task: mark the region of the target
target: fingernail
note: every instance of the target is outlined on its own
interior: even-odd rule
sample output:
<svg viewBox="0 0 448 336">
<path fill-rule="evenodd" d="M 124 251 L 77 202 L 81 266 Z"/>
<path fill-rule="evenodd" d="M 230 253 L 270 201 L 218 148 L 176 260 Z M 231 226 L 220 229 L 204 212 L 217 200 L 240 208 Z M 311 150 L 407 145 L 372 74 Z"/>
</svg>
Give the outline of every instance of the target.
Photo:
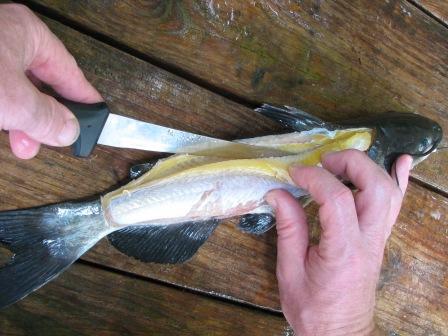
<svg viewBox="0 0 448 336">
<path fill-rule="evenodd" d="M 70 119 L 66 120 L 63 128 L 59 134 L 57 138 L 58 142 L 61 146 L 66 146 L 70 145 L 78 138 L 80 131 L 79 124 L 77 120 L 75 119 Z"/>
</svg>

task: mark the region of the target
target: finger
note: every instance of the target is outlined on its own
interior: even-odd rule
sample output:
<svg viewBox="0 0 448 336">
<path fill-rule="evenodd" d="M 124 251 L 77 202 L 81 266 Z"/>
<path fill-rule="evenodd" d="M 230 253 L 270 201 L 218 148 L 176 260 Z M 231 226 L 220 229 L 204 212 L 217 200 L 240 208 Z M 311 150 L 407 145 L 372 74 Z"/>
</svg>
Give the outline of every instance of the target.
<svg viewBox="0 0 448 336">
<path fill-rule="evenodd" d="M 40 147 L 40 143 L 32 139 L 27 135 L 23 131 L 12 130 L 9 132 L 9 136 L 11 149 L 15 156 L 21 159 L 30 159 L 37 155 Z"/>
<path fill-rule="evenodd" d="M 41 81 L 31 72 L 27 70 L 25 73 L 26 76 L 33 85 L 40 90 L 42 89 L 43 85 Z"/>
<path fill-rule="evenodd" d="M 359 190 L 368 190 L 377 183 L 377 180 L 382 178 L 389 180 L 389 177 L 385 170 L 383 169 L 373 161 L 363 152 L 356 150 L 345 150 L 338 152 L 328 153 L 322 157 L 322 164 L 324 168 L 330 171 L 334 174 L 349 179 Z"/>
<path fill-rule="evenodd" d="M 37 142 L 55 146 L 66 146 L 72 144 L 78 136 L 79 132 L 79 125 L 73 114 L 64 106 L 57 102 L 54 98 L 44 94 L 37 90 L 29 80 L 23 75 L 18 84 L 19 89 L 7 96 L 7 110 L 15 112 L 10 114 L 5 129 L 22 131 Z"/>
<path fill-rule="evenodd" d="M 407 188 L 410 170 L 412 165 L 413 160 L 410 155 L 402 155 L 397 159 L 392 168 L 391 176 L 397 183 L 403 195 L 404 195 Z"/>
<path fill-rule="evenodd" d="M 277 241 L 277 274 L 279 278 L 279 282 L 296 279 L 302 272 L 304 261 L 308 247 L 308 227 L 304 210 L 293 196 L 284 190 L 273 190 L 266 195 L 266 201 L 274 208 L 276 216 L 276 227 L 278 236 Z"/>
<path fill-rule="evenodd" d="M 38 36 L 37 47 L 30 63 L 27 69 L 36 77 L 54 88 L 54 90 L 66 98 L 75 101 L 86 103 L 95 103 L 103 100 L 98 91 L 88 82 L 80 68 L 78 66 L 74 58 L 67 50 L 63 44 L 48 28 L 45 24 L 39 24 L 40 30 Z"/>
<path fill-rule="evenodd" d="M 357 216 L 353 196 L 350 190 L 345 186 L 335 177 L 327 171 L 321 168 L 315 167 L 296 167 L 291 170 L 291 175 L 296 184 L 300 187 L 307 190 L 315 201 L 319 204 L 319 216 L 322 229 L 321 239 L 319 245 L 320 253 L 328 257 L 336 257 L 348 247 L 349 243 L 353 242 L 358 238 L 359 232 Z"/>
<path fill-rule="evenodd" d="M 382 232 L 388 229 L 389 223 L 389 217 L 401 203 L 401 193 L 396 184 L 384 169 L 383 169 L 368 157 L 365 153 L 355 150 L 347 150 L 339 152 L 327 154 L 322 159 L 323 166 L 334 174 L 344 176 L 354 184 L 360 191 L 356 193 L 355 200 L 356 208 L 358 213 L 360 229 L 363 231 L 371 229 L 377 232 Z"/>
</svg>

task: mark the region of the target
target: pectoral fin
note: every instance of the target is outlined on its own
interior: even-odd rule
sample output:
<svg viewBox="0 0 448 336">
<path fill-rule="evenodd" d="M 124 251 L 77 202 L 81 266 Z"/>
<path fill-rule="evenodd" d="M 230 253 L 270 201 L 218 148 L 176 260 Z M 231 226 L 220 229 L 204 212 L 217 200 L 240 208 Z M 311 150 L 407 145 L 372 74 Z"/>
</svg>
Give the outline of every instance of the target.
<svg viewBox="0 0 448 336">
<path fill-rule="evenodd" d="M 210 236 L 219 224 L 219 220 L 213 219 L 206 221 L 195 221 L 177 224 L 159 225 L 153 225 L 149 226 L 139 225 L 131 226 L 112 233 L 108 237 L 111 244 L 121 252 L 144 262 L 167 263 L 175 264 L 184 262 L 190 259 L 205 242 Z"/>
<path fill-rule="evenodd" d="M 262 234 L 268 231 L 274 226 L 276 222 L 274 214 L 269 212 L 264 213 L 259 213 L 249 214 L 241 216 L 239 222 L 237 226 L 240 230 L 246 233 L 257 234 Z M 299 198 L 298 197 L 298 201 L 302 206 L 304 208 L 310 204 L 312 200 L 310 196 L 306 195 Z"/>
<path fill-rule="evenodd" d="M 264 213 L 262 214 L 248 214 L 241 217 L 237 227 L 244 232 L 248 233 L 257 234 L 262 234 L 266 232 L 270 229 L 275 225 L 275 217 L 270 213 Z"/>
</svg>

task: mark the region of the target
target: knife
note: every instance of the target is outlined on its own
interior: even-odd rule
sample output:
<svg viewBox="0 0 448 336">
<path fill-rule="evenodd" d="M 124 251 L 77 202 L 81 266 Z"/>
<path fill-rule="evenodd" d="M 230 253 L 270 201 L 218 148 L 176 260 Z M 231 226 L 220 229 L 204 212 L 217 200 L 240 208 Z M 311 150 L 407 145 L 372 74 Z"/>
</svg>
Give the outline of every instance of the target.
<svg viewBox="0 0 448 336">
<path fill-rule="evenodd" d="M 88 157 L 97 144 L 123 148 L 127 148 L 170 153 L 188 153 L 197 155 L 214 156 L 226 158 L 248 158 L 273 157 L 291 155 L 291 153 L 274 148 L 251 145 L 223 140 L 187 132 L 166 127 L 111 113 L 106 103 L 86 104 L 74 102 L 65 99 L 57 98 L 60 102 L 68 108 L 78 119 L 80 126 L 80 134 L 73 146 L 74 155 L 80 157 Z"/>
</svg>

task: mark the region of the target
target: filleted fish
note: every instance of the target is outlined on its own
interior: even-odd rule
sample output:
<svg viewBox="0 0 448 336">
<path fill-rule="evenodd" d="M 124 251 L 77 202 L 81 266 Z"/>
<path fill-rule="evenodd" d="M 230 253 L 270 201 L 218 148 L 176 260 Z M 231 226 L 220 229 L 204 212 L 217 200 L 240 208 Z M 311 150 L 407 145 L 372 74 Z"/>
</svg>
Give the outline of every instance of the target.
<svg viewBox="0 0 448 336">
<path fill-rule="evenodd" d="M 10 261 L 0 268 L 0 307 L 5 307 L 19 300 L 57 276 L 105 236 L 123 253 L 146 262 L 169 263 L 179 263 L 190 259 L 213 232 L 222 219 L 240 216 L 239 227 L 244 232 L 260 234 L 270 229 L 275 223 L 273 212 L 264 199 L 266 192 L 275 189 L 284 189 L 299 199 L 307 196 L 307 191 L 295 186 L 288 173 L 288 168 L 293 164 L 320 165 L 321 154 L 347 149 L 357 149 L 365 152 L 380 165 L 389 171 L 396 157 L 405 153 L 412 155 L 416 162 L 434 151 L 442 138 L 442 130 L 437 123 L 421 116 L 407 113 L 390 113 L 374 118 L 331 124 L 293 108 L 265 105 L 256 111 L 280 122 L 294 132 L 248 139 L 238 141 L 250 144 L 281 149 L 290 154 L 283 157 L 243 159 L 234 159 L 184 154 L 171 156 L 165 159 L 131 168 L 131 182 L 114 191 L 85 202 L 68 202 L 29 209 L 0 212 L 0 243 L 14 254 Z"/>
</svg>

